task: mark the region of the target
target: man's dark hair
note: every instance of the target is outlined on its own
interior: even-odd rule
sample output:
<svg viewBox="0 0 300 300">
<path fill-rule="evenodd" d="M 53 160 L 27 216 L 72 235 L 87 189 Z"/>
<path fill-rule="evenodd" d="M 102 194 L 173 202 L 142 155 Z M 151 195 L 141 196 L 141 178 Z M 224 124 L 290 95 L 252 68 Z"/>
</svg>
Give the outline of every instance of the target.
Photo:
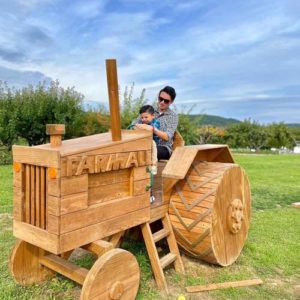
<svg viewBox="0 0 300 300">
<path fill-rule="evenodd" d="M 149 105 L 145 105 L 141 107 L 139 112 L 140 114 L 145 113 L 154 114 L 155 111 L 154 110 L 153 106 Z"/>
<path fill-rule="evenodd" d="M 165 86 L 164 88 L 160 90 L 159 94 L 159 96 L 161 92 L 164 92 L 168 94 L 169 95 L 170 95 L 172 102 L 173 102 L 176 96 L 176 92 L 174 88 L 170 86 Z"/>
</svg>

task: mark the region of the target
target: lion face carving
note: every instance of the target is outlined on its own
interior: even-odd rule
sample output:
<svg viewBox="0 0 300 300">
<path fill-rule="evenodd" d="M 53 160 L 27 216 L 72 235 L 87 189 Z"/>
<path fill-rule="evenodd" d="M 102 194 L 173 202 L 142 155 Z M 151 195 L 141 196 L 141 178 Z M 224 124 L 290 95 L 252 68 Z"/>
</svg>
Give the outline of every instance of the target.
<svg viewBox="0 0 300 300">
<path fill-rule="evenodd" d="M 241 229 L 242 223 L 244 219 L 244 214 L 243 210 L 244 206 L 241 200 L 236 198 L 237 199 L 232 200 L 228 208 L 227 219 L 227 225 L 231 233 L 236 234 Z"/>
</svg>

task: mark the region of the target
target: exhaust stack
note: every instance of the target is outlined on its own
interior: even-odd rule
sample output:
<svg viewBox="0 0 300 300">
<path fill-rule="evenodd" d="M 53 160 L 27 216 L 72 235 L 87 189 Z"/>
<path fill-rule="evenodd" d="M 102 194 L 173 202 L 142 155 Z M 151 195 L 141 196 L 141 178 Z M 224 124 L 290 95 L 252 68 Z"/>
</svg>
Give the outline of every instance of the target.
<svg viewBox="0 0 300 300">
<path fill-rule="evenodd" d="M 117 70 L 116 59 L 107 59 L 106 62 L 106 71 L 107 75 L 108 93 L 109 97 L 110 115 L 110 121 L 111 127 L 112 141 L 119 141 L 122 139 L 121 134 L 120 109 L 119 104 L 118 79 L 117 76 Z"/>
</svg>

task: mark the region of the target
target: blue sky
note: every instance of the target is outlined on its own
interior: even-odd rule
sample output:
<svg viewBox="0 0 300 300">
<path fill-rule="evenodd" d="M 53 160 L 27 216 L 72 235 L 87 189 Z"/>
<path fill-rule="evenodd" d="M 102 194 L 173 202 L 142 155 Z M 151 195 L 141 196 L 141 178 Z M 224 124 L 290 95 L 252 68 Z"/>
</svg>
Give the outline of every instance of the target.
<svg viewBox="0 0 300 300">
<path fill-rule="evenodd" d="M 58 79 L 63 87 L 74 86 L 76 90 L 84 94 L 86 100 L 107 103 L 107 92 L 105 66 L 105 58 L 116 58 L 118 62 L 118 71 L 119 83 L 122 90 L 134 81 L 136 97 L 141 93 L 142 88 L 146 88 L 146 97 L 152 102 L 155 98 L 159 89 L 166 85 L 175 86 L 178 95 L 175 101 L 178 109 L 194 107 L 192 112 L 211 114 L 240 119 L 251 118 L 262 123 L 283 121 L 287 123 L 300 122 L 300 1 L 278 0 L 205 0 L 187 1 L 121 0 L 117 1 L 93 0 L 80 1 L 76 0 L 0 0 L 0 78 L 17 87 L 36 83 L 42 80 Z"/>
</svg>

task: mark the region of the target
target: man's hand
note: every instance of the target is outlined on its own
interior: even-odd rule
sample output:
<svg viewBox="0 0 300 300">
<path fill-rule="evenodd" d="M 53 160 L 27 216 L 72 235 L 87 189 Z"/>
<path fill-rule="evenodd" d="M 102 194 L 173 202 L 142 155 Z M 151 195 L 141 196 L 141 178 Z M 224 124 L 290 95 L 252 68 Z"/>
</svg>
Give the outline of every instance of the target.
<svg viewBox="0 0 300 300">
<path fill-rule="evenodd" d="M 153 131 L 153 126 L 146 124 L 136 124 L 135 126 L 136 128 L 150 131 Z"/>
</svg>

